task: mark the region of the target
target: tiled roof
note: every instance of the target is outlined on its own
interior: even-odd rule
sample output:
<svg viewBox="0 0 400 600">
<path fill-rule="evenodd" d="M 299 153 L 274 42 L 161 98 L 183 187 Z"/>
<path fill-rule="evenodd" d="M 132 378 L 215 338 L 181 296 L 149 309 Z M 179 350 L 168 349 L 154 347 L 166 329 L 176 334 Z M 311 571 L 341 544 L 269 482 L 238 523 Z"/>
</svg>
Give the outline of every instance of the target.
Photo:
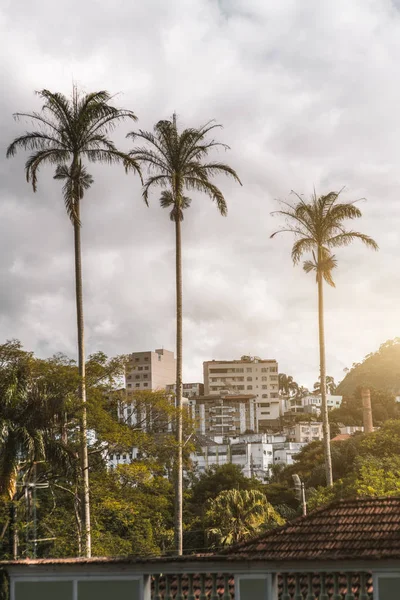
<svg viewBox="0 0 400 600">
<path fill-rule="evenodd" d="M 344 434 L 339 434 L 335 436 L 335 437 L 331 439 L 332 442 L 337 441 L 344 441 L 350 438 L 351 436 L 351 435 L 346 433 Z"/>
<path fill-rule="evenodd" d="M 301 561 L 324 560 L 400 559 L 400 497 L 367 498 L 339 501 L 311 513 L 306 517 L 301 517 L 282 527 L 272 530 L 253 539 L 239 544 L 223 552 L 231 560 Z"/>
</svg>

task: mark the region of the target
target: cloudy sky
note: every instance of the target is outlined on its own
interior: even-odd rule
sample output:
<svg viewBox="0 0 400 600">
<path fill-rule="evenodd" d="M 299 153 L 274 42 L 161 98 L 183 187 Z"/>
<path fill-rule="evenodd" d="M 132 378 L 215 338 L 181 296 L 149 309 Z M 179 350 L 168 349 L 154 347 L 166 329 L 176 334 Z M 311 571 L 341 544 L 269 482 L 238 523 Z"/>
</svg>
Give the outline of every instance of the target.
<svg viewBox="0 0 400 600">
<path fill-rule="evenodd" d="M 43 169 L 36 195 L 24 180 L 24 153 L 8 161 L 4 157 L 7 144 L 26 127 L 13 121 L 12 112 L 40 109 L 34 90 L 45 88 L 69 94 L 74 80 L 85 91 L 105 89 L 118 94 L 115 103 L 135 111 L 144 130 L 176 111 L 182 125 L 197 126 L 212 118 L 225 125 L 218 136 L 232 148 L 218 156 L 238 170 L 244 187 L 219 179 L 229 206 L 228 218 L 222 218 L 208 198 L 195 197 L 184 223 L 184 380 L 201 380 L 203 360 L 237 358 L 246 353 L 279 360 L 279 370 L 293 374 L 300 383 L 311 386 L 318 376 L 316 291 L 315 279 L 290 263 L 290 237 L 269 238 L 280 222 L 269 214 L 278 206 L 277 199 L 290 199 L 290 190 L 309 196 L 314 187 L 322 193 L 346 186 L 345 199 L 368 198 L 360 205 L 364 215 L 356 227 L 378 240 L 379 254 L 358 245 L 338 250 L 337 288 L 326 292 L 326 312 L 328 373 L 341 380 L 345 369 L 388 339 L 400 335 L 400 75 L 400 5 L 394 0 L 222 0 L 70 1 L 56 5 L 49 0 L 3 0 L 0 8 L 1 152 L 0 161 L 0 339 L 17 338 L 42 357 L 61 350 L 74 357 L 76 349 L 72 228 L 65 213 L 58 183 L 52 180 L 52 169 Z M 139 179 L 117 167 L 90 168 L 96 181 L 85 198 L 82 219 L 86 334 L 88 353 L 101 349 L 110 355 L 163 347 L 174 350 L 174 229 L 154 194 L 149 209 L 142 203 Z M 133 126 L 121 125 L 114 138 L 126 150 L 131 145 L 124 136 Z"/>
</svg>

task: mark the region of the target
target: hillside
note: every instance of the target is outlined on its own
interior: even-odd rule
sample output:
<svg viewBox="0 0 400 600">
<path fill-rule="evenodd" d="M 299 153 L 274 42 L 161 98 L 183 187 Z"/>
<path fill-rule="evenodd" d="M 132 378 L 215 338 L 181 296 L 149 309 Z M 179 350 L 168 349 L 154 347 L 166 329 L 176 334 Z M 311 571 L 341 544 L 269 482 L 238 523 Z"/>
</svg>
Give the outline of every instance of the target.
<svg viewBox="0 0 400 600">
<path fill-rule="evenodd" d="M 367 355 L 361 363 L 355 363 L 342 381 L 338 386 L 336 393 L 344 396 L 351 395 L 358 386 L 370 386 L 378 390 L 383 390 L 388 391 L 396 395 L 400 395 L 400 338 L 395 338 L 382 344 L 377 352 Z"/>
</svg>

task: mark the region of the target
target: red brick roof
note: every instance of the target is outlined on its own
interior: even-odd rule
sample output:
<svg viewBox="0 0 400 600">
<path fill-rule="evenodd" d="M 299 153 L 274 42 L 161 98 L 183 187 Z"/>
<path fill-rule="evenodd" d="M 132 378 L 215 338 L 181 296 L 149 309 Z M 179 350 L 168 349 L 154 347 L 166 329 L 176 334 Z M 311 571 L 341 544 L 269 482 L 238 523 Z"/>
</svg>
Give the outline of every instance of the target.
<svg viewBox="0 0 400 600">
<path fill-rule="evenodd" d="M 306 517 L 301 517 L 282 527 L 272 530 L 253 539 L 239 544 L 223 552 L 232 560 L 241 560 L 245 559 L 275 561 L 283 561 L 383 559 L 400 559 L 400 497 L 367 498 L 339 501 L 311 513 Z"/>
</svg>

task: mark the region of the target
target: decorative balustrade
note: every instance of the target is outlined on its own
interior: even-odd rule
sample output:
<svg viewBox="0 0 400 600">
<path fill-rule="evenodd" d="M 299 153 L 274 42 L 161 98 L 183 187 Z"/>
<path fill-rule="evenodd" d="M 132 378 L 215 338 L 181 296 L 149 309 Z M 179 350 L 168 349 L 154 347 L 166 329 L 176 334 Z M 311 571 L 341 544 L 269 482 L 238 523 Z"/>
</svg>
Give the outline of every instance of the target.
<svg viewBox="0 0 400 600">
<path fill-rule="evenodd" d="M 233 600 L 239 598 L 243 600 L 373 600 L 372 575 L 368 572 L 303 572 L 299 573 L 291 572 L 249 574 L 207 573 L 157 574 L 152 576 L 151 600 Z M 234 593 L 240 586 L 240 594 Z"/>
</svg>

